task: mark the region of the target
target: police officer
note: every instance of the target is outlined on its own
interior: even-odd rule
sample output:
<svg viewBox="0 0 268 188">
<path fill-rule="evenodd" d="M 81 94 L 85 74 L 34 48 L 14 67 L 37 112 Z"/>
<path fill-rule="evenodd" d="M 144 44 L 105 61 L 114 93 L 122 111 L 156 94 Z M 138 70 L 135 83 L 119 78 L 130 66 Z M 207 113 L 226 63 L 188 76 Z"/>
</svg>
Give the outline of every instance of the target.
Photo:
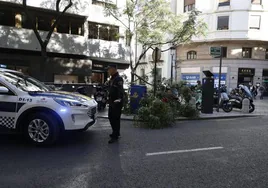
<svg viewBox="0 0 268 188">
<path fill-rule="evenodd" d="M 109 86 L 109 91 L 108 98 L 109 106 L 108 117 L 113 131 L 110 137 L 109 143 L 113 143 L 117 141 L 120 136 L 120 120 L 122 111 L 123 103 L 124 92 L 123 85 L 123 79 L 118 73 L 116 65 L 109 65 L 108 68 L 108 73 L 110 76 L 110 81 L 108 82 Z"/>
</svg>

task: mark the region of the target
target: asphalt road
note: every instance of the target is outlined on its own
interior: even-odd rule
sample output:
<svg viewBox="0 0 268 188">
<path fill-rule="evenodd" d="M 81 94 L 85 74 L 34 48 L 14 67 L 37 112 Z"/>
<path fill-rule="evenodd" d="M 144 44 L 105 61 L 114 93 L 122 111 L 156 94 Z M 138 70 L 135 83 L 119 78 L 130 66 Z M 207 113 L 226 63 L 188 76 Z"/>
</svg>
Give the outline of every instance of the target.
<svg viewBox="0 0 268 188">
<path fill-rule="evenodd" d="M 161 130 L 151 130 L 136 128 L 128 121 L 122 122 L 122 137 L 119 143 L 108 145 L 108 136 L 110 129 L 106 120 L 102 120 L 90 130 L 84 133 L 68 133 L 60 143 L 53 147 L 39 148 L 29 145 L 21 136 L 3 133 L 0 134 L 0 188 L 107 188 L 134 188 L 138 187 L 143 188 L 151 187 L 156 188 L 181 188 L 187 187 L 201 188 L 214 187 L 255 188 L 268 186 L 268 118 L 249 118 L 245 119 L 215 120 L 179 122 L 174 127 Z M 176 153 L 157 153 L 173 151 Z M 192 149 L 201 149 L 196 151 Z"/>
</svg>

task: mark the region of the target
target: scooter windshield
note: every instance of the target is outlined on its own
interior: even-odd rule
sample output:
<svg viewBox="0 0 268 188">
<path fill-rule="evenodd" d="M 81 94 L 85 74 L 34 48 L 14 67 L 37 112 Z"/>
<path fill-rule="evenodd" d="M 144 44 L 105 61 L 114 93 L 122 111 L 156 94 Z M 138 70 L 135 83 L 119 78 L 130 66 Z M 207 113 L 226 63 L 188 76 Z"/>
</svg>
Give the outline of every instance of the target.
<svg viewBox="0 0 268 188">
<path fill-rule="evenodd" d="M 252 99 L 252 95 L 248 87 L 244 86 L 244 88 L 243 88 L 247 96 L 247 97 L 251 97 Z"/>
</svg>

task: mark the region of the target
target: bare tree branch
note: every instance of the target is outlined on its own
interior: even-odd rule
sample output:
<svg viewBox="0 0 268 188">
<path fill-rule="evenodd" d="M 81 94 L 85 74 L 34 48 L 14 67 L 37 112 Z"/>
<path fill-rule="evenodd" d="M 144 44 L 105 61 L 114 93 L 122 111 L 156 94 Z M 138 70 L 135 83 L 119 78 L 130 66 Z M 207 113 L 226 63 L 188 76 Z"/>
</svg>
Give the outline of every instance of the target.
<svg viewBox="0 0 268 188">
<path fill-rule="evenodd" d="M 44 43 L 36 27 L 36 20 L 33 20 L 27 6 L 27 0 L 23 0 L 23 7 L 26 15 L 30 22 L 31 22 L 32 28 L 36 36 L 41 47 L 42 48 L 44 48 L 44 46 L 45 48 Z"/>
<path fill-rule="evenodd" d="M 59 12 L 60 8 L 59 6 L 61 1 L 62 0 L 57 0 L 56 3 L 56 11 Z"/>
<path fill-rule="evenodd" d="M 141 80 L 145 82 L 147 84 L 152 86 L 154 85 L 150 83 L 143 78 L 138 75 L 134 72 L 131 73 L 133 74 Z"/>
<path fill-rule="evenodd" d="M 147 52 L 150 48 L 152 46 L 150 46 L 146 48 L 140 55 L 138 60 L 135 65 L 134 70 L 135 71 L 140 63 L 140 61 L 142 58 Z"/>
<path fill-rule="evenodd" d="M 130 28 L 121 20 L 115 15 L 110 11 L 109 10 L 109 14 L 123 25 L 126 29 L 130 30 Z"/>
<path fill-rule="evenodd" d="M 44 40 L 44 45 L 47 46 L 52 35 L 54 31 L 54 30 L 59 22 L 61 17 L 63 16 L 61 15 L 64 15 L 67 10 L 73 5 L 72 0 L 69 0 L 69 2 L 67 6 L 66 6 L 62 12 L 58 12 L 59 13 L 56 19 L 51 28 L 51 29 L 47 35 L 45 41 Z M 58 7 L 58 2 L 59 4 L 61 0 L 57 0 L 57 5 Z M 57 7 L 58 10 L 59 11 L 59 10 Z"/>
</svg>

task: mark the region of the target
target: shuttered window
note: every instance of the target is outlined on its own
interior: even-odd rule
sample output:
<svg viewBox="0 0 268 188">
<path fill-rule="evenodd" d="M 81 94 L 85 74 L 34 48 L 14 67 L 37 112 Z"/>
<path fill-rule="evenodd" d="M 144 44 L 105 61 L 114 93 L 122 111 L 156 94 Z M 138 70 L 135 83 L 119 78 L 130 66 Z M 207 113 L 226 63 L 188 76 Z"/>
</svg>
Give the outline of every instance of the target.
<svg viewBox="0 0 268 188">
<path fill-rule="evenodd" d="M 260 29 L 261 16 L 257 15 L 251 15 L 250 18 L 250 29 Z"/>
<path fill-rule="evenodd" d="M 252 4 L 257 4 L 261 5 L 262 4 L 262 0 L 252 0 Z"/>
<path fill-rule="evenodd" d="M 219 0 L 219 6 L 229 6 L 230 4 L 230 0 Z"/>
<path fill-rule="evenodd" d="M 217 30 L 228 30 L 229 28 L 229 16 L 219 16 L 218 19 L 218 23 Z"/>
<path fill-rule="evenodd" d="M 195 0 L 184 0 L 184 12 L 188 12 L 194 10 L 195 8 Z"/>
</svg>

